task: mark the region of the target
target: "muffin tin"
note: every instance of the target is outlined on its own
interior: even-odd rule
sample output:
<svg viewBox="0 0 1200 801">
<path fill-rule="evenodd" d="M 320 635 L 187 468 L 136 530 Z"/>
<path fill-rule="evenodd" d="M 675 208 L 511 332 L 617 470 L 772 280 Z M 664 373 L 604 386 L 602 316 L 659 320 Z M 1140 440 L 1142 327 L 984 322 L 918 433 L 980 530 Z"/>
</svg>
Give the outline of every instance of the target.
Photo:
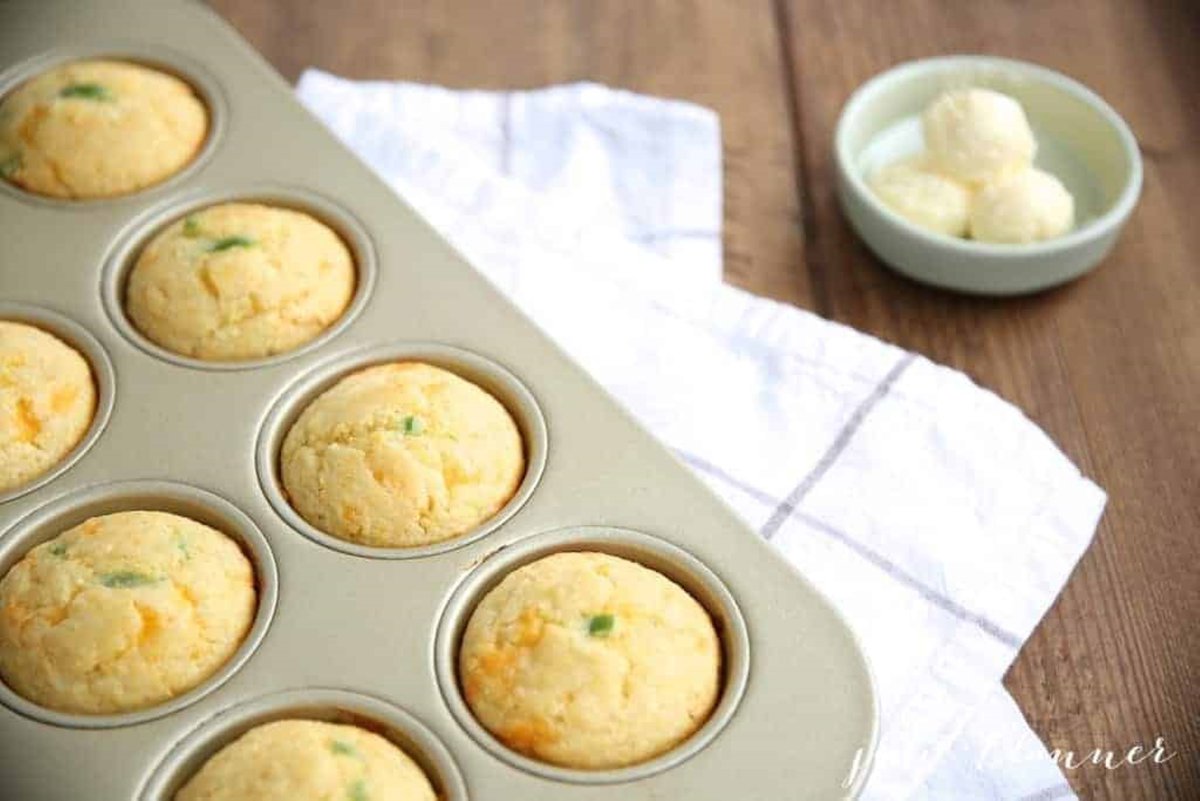
<svg viewBox="0 0 1200 801">
<path fill-rule="evenodd" d="M 98 201 L 59 201 L 36 197 L 4 183 L 0 189 L 0 317 L 35 323 L 77 347 L 91 362 L 101 392 L 97 415 L 88 435 L 59 469 L 0 498 L 0 570 L 5 571 L 31 547 L 91 515 L 136 508 L 175 511 L 213 525 L 236 539 L 255 563 L 260 605 L 251 633 L 231 662 L 199 687 L 165 704 L 132 713 L 92 717 L 52 712 L 0 688 L 0 795 L 25 799 L 166 799 L 206 757 L 254 724 L 291 715 L 354 722 L 390 737 L 422 764 L 445 800 L 839 798 L 859 793 L 875 748 L 877 713 L 870 675 L 854 636 L 836 611 L 296 102 L 286 84 L 211 10 L 186 0 L 111 0 L 105 3 L 35 2 L 0 6 L 0 93 L 57 62 L 97 56 L 124 58 L 171 71 L 191 82 L 210 108 L 210 137 L 195 164 L 165 183 L 132 196 Z M 695 736 L 658 759 L 620 770 L 590 772 L 553 767 L 513 753 L 485 731 L 465 707 L 455 673 L 456 644 L 475 602 L 512 568 L 558 550 L 600 550 L 635 559 L 672 577 L 708 607 L 725 647 L 723 695 L 713 715 Z M 283 433 L 307 400 L 350 369 L 399 358 L 418 358 L 445 367 L 487 388 L 510 409 L 526 440 L 528 470 L 516 497 L 493 519 L 458 540 L 409 550 L 374 549 L 336 540 L 308 526 L 288 505 L 279 488 L 275 460 Z M 161 226 L 194 208 L 232 199 L 267 201 L 308 211 L 335 228 L 355 252 L 360 287 L 346 316 L 320 338 L 293 352 L 254 362 L 215 365 L 170 355 L 140 337 L 123 315 L 120 287 L 131 258 Z"/>
</svg>

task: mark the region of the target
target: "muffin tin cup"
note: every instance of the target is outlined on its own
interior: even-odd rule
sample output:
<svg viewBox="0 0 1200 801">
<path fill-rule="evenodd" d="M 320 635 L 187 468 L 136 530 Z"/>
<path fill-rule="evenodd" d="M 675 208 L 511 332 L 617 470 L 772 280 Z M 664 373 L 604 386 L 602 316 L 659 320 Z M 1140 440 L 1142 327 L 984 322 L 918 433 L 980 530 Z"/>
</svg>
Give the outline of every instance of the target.
<svg viewBox="0 0 1200 801">
<path fill-rule="evenodd" d="M 92 446 L 101 435 L 111 415 L 115 400 L 115 372 L 107 351 L 87 329 L 64 315 L 38 306 L 0 301 L 0 320 L 24 323 L 41 329 L 52 334 L 80 353 L 89 364 L 96 387 L 96 406 L 91 424 L 82 438 L 67 455 L 45 472 L 27 482 L 0 493 L 0 504 L 19 498 L 47 484 L 71 468 Z"/>
<path fill-rule="evenodd" d="M 411 342 L 390 344 L 360 349 L 330 359 L 305 374 L 287 389 L 267 414 L 257 441 L 256 466 L 262 490 L 272 506 L 288 525 L 313 541 L 332 549 L 357 556 L 384 559 L 416 559 L 447 552 L 471 544 L 496 530 L 518 512 L 534 492 L 546 467 L 548 444 L 547 427 L 536 399 L 520 380 L 498 364 L 473 352 L 440 343 Z M 521 432 L 525 450 L 525 474 L 515 493 L 497 513 L 463 535 L 438 542 L 415 547 L 378 547 L 356 543 L 333 536 L 312 525 L 297 512 L 286 497 L 280 474 L 279 455 L 283 442 L 293 423 L 311 401 L 346 375 L 367 367 L 402 360 L 423 361 L 448 370 L 486 390 L 506 408 Z"/>
<path fill-rule="evenodd" d="M 478 744 L 518 769 L 555 781 L 580 784 L 618 784 L 644 779 L 683 763 L 703 750 L 734 716 L 750 676 L 750 649 L 747 625 L 733 596 L 714 572 L 685 550 L 660 539 L 632 530 L 600 526 L 578 526 L 525 538 L 492 555 L 464 578 L 450 597 L 442 613 L 434 649 L 435 668 L 442 695 L 453 716 Z M 661 573 L 683 588 L 709 612 L 722 645 L 722 682 L 720 699 L 705 723 L 686 740 L 657 757 L 624 768 L 601 770 L 572 769 L 551 764 L 517 753 L 491 734 L 475 717 L 464 699 L 458 676 L 458 656 L 463 633 L 474 610 L 485 595 L 514 570 L 555 552 L 597 551 L 630 560 Z"/>
<path fill-rule="evenodd" d="M 314 688 L 289 690 L 260 697 L 218 712 L 189 733 L 163 758 L 137 795 L 138 801 L 168 801 L 211 756 L 249 730 L 259 725 L 283 719 L 304 719 L 359 726 L 387 738 L 414 760 L 430 780 L 440 801 L 467 801 L 468 794 L 461 772 L 447 748 L 435 734 L 411 714 L 383 700 L 359 693 L 338 689 Z"/>
<path fill-rule="evenodd" d="M 0 72 L 0 98 L 28 80 L 65 63 L 82 60 L 109 59 L 129 62 L 165 72 L 181 79 L 190 86 L 208 110 L 208 129 L 205 140 L 193 158 L 177 172 L 161 181 L 136 191 L 109 197 L 76 199 L 51 197 L 27 190 L 0 178 L 0 192 L 32 204 L 86 212 L 109 206 L 144 202 L 147 197 L 160 197 L 170 194 L 204 168 L 223 138 L 228 119 L 228 103 L 218 80 L 200 63 L 173 49 L 135 39 L 115 38 L 107 42 L 84 45 L 55 47 Z"/>
<path fill-rule="evenodd" d="M 302 356 L 323 346 L 350 326 L 368 302 L 376 281 L 377 259 L 371 238 L 355 217 L 330 199 L 301 188 L 264 184 L 229 190 L 192 192 L 174 196 L 134 218 L 119 236 L 116 245 L 106 259 L 102 273 L 100 292 L 104 307 L 113 326 L 140 350 L 170 363 L 199 370 L 230 371 L 259 369 Z M 258 203 L 304 212 L 333 229 L 349 249 L 355 266 L 355 292 L 342 315 L 317 336 L 295 348 L 263 358 L 233 361 L 203 360 L 174 352 L 154 342 L 140 332 L 126 314 L 124 296 L 129 273 L 144 247 L 165 227 L 186 215 L 214 205 L 233 202 Z"/>
<path fill-rule="evenodd" d="M 163 511 L 187 517 L 214 528 L 237 542 L 252 564 L 256 577 L 257 607 L 251 627 L 234 655 L 210 676 L 191 690 L 155 705 L 127 712 L 93 715 L 59 711 L 42 706 L 25 698 L 0 681 L 0 702 L 22 715 L 56 726 L 89 729 L 106 729 L 145 723 L 181 710 L 214 691 L 235 674 L 254 652 L 265 635 L 274 613 L 278 594 L 278 577 L 274 558 L 267 540 L 252 520 L 232 504 L 217 495 L 195 487 L 168 481 L 130 481 L 98 485 L 57 498 L 17 522 L 0 536 L 0 576 L 4 575 L 31 549 L 92 517 L 130 510 Z"/>
</svg>

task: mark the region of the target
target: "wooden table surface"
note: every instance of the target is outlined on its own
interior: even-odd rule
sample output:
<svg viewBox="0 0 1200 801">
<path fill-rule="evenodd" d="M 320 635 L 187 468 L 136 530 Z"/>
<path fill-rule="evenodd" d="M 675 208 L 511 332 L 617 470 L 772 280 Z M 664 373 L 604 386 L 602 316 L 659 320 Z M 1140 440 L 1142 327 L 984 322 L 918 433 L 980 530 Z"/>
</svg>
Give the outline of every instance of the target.
<svg viewBox="0 0 1200 801">
<path fill-rule="evenodd" d="M 213 0 L 213 4 L 291 81 L 309 64 L 349 77 L 406 79 L 458 87 L 523 88 L 583 79 L 706 104 L 722 116 L 725 167 L 725 262 L 728 281 L 857 327 L 962 370 L 1018 405 L 1110 494 L 1097 538 L 1062 594 L 1004 680 L 1048 748 L 1118 750 L 1164 737 L 1176 758 L 1112 770 L 1090 765 L 1067 773 L 1072 787 L 1086 799 L 1200 798 L 1200 258 L 1200 3 L 1121 0 L 673 0 L 509 0 L 503 4 L 473 0 L 338 0 Z M 970 299 L 916 285 L 886 270 L 854 237 L 835 206 L 830 147 L 835 117 L 851 90 L 877 72 L 904 59 L 960 52 L 997 54 L 1039 62 L 1080 79 L 1110 101 L 1135 130 L 1145 161 L 1144 194 L 1117 250 L 1098 271 L 1073 284 L 1029 299 Z"/>
</svg>

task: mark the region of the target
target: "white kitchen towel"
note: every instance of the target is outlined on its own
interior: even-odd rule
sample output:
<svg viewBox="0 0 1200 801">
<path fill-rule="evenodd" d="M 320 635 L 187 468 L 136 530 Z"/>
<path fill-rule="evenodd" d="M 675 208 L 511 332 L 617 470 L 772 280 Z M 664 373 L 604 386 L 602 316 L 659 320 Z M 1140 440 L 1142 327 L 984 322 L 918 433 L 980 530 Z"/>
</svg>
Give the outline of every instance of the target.
<svg viewBox="0 0 1200 801">
<path fill-rule="evenodd" d="M 460 92 L 404 83 L 348 81 L 310 70 L 297 87 L 300 98 L 534 320 L 590 371 L 847 614 L 872 662 L 880 693 L 882 726 L 879 749 L 865 799 L 1053 799 L 1073 795 L 999 680 L 1059 591 L 1093 535 L 1106 498 L 1021 412 L 956 372 L 830 321 L 720 283 L 720 137 L 717 116 L 692 104 L 655 100 L 586 83 L 531 92 Z"/>
</svg>

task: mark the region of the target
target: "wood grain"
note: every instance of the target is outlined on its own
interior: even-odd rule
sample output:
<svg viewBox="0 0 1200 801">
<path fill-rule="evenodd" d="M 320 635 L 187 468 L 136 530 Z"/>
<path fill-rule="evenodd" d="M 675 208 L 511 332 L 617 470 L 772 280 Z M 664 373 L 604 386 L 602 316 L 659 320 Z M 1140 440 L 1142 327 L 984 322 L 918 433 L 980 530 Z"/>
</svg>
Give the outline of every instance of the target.
<svg viewBox="0 0 1200 801">
<path fill-rule="evenodd" d="M 808 269 L 821 271 L 828 315 L 958 367 L 1024 408 L 1111 496 L 1098 536 L 1066 590 L 1008 674 L 1007 684 L 1048 746 L 1083 751 L 1096 747 L 1121 750 L 1162 737 L 1183 755 L 1166 764 L 1108 770 L 1093 766 L 1069 773 L 1073 786 L 1087 798 L 1200 797 L 1200 577 L 1200 436 L 1200 274 L 1187 254 L 1200 248 L 1200 230 L 1194 225 L 1200 155 L 1194 89 L 1198 64 L 1188 37 L 1195 34 L 1200 16 L 1179 5 L 1137 5 L 1121 0 L 960 3 L 932 0 L 891 3 L 797 0 L 782 6 L 781 23 L 787 26 L 805 171 L 803 199 L 814 221 L 807 244 Z M 1102 94 L 1130 121 L 1148 157 L 1144 199 L 1119 247 L 1102 269 L 1071 286 L 1023 301 L 969 300 L 919 287 L 888 272 L 857 243 L 835 206 L 830 145 L 838 110 L 853 89 L 876 72 L 907 59 L 956 52 L 985 52 L 1032 60 L 1073 75 Z"/>
<path fill-rule="evenodd" d="M 213 4 L 290 80 L 309 64 L 355 78 L 399 78 L 462 87 L 526 87 L 582 79 L 704 103 L 721 113 L 726 171 L 726 274 L 735 284 L 812 309 L 954 366 L 1021 406 L 1111 497 L 1095 543 L 1006 678 L 1007 684 L 1047 746 L 1084 751 L 1097 747 L 1122 751 L 1162 736 L 1179 755 L 1168 763 L 1108 770 L 1093 765 L 1069 772 L 1070 783 L 1085 799 L 1200 798 L 1200 271 L 1195 254 L 1200 253 L 1200 106 L 1199 5 L 1187 2 L 960 0 L 793 0 L 645 2 L 641 0 L 515 0 L 509 3 L 361 0 L 314 4 L 295 0 L 214 0 Z M 1001 301 L 970 299 L 918 286 L 887 271 L 852 237 L 833 198 L 830 141 L 839 107 L 858 84 L 897 61 L 952 51 L 994 53 L 1035 61 L 1070 74 L 1097 90 L 1129 120 L 1141 144 L 1147 167 L 1143 200 L 1117 250 L 1100 270 L 1072 285 L 1031 298 Z"/>
<path fill-rule="evenodd" d="M 725 198 L 725 267 L 730 280 L 785 300 L 800 302 L 809 296 L 808 277 L 796 266 L 803 263 L 803 240 L 799 229 L 793 142 L 780 41 L 770 2 L 684 0 L 669 3 L 512 0 L 499 6 L 478 2 L 360 0 L 331 4 L 276 0 L 257 2 L 221 0 L 212 4 L 292 81 L 307 66 L 318 66 L 354 78 L 401 78 L 461 88 L 522 88 L 589 79 L 646 93 L 693 100 L 721 113 L 727 192 Z"/>
</svg>

